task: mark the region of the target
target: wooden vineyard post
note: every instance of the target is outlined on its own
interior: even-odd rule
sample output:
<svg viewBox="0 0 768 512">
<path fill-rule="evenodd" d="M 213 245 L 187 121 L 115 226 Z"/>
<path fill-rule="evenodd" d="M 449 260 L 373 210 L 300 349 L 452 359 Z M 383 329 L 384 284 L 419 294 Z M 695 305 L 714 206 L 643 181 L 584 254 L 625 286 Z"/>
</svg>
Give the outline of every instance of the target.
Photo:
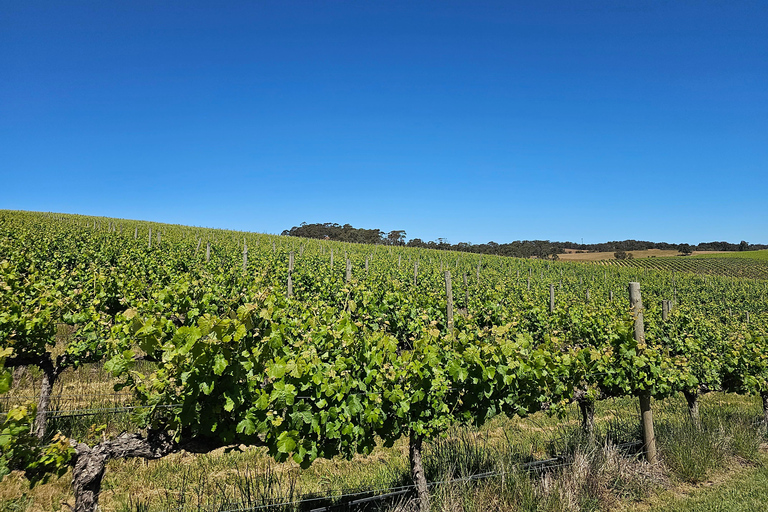
<svg viewBox="0 0 768 512">
<path fill-rule="evenodd" d="M 468 314 L 469 309 L 468 311 L 469 300 L 468 293 L 467 276 L 466 272 L 464 272 L 463 277 L 463 281 L 465 293 L 465 302 L 466 314 Z"/>
<path fill-rule="evenodd" d="M 367 257 L 366 255 L 365 266 L 365 270 L 367 276 L 369 269 L 369 261 L 370 255 L 368 255 Z"/>
<path fill-rule="evenodd" d="M 153 228 L 149 227 L 148 245 L 148 249 L 151 249 L 152 239 L 152 229 Z"/>
<path fill-rule="evenodd" d="M 530 291 L 531 281 L 530 274 L 527 279 L 527 290 Z"/>
<path fill-rule="evenodd" d="M 452 290 L 451 275 L 449 270 L 445 270 L 445 282 L 447 301 L 447 307 L 446 311 L 447 317 L 447 325 L 449 333 L 452 337 L 454 328 L 453 311 L 453 299 Z"/>
<path fill-rule="evenodd" d="M 401 262 L 402 256 L 400 253 L 398 256 L 398 268 L 402 267 L 401 266 Z"/>
<path fill-rule="evenodd" d="M 418 260 L 416 260 L 414 264 L 413 284 L 414 286 L 417 284 L 418 268 Z"/>
<path fill-rule="evenodd" d="M 481 266 L 482 260 L 482 255 L 481 255 L 478 261 L 478 263 L 476 275 L 476 279 L 479 284 Z"/>
<path fill-rule="evenodd" d="M 293 286 L 292 275 L 294 264 L 294 252 L 290 250 L 289 257 L 288 273 L 287 284 L 287 296 L 292 298 L 293 294 Z"/>
<path fill-rule="evenodd" d="M 662 319 L 665 323 L 668 319 L 668 318 L 670 310 L 670 301 L 668 300 L 662 300 Z"/>
<path fill-rule="evenodd" d="M 651 407 L 651 397 L 650 392 L 644 390 L 639 395 L 643 440 L 647 461 L 654 465 L 657 461 L 657 453 L 653 422 L 653 417 Z M 638 344 L 643 344 L 645 339 L 644 332 L 643 309 L 640 288 L 640 283 L 632 281 L 629 285 L 629 293 L 631 312 L 634 322 L 634 338 Z"/>
<path fill-rule="evenodd" d="M 138 237 L 138 228 L 139 227 L 135 226 L 134 235 L 134 239 L 135 241 Z"/>
<path fill-rule="evenodd" d="M 750 321 L 750 316 L 749 312 L 746 312 L 746 324 L 749 325 Z"/>
<path fill-rule="evenodd" d="M 246 272 L 247 266 L 247 256 L 248 252 L 247 245 L 244 244 L 243 253 L 243 259 L 242 268 L 243 272 Z"/>
<path fill-rule="evenodd" d="M 609 293 L 609 301 L 612 302 L 614 297 L 614 294 L 612 290 L 610 290 Z"/>
<path fill-rule="evenodd" d="M 331 270 L 333 267 L 334 259 L 334 255 L 332 247 L 330 250 L 330 264 Z"/>
<path fill-rule="evenodd" d="M 210 254 L 211 248 L 210 242 L 207 242 L 206 251 L 206 263 L 209 263 L 210 258 Z"/>
<path fill-rule="evenodd" d="M 555 297 L 554 284 L 550 284 L 549 287 L 549 312 L 553 314 L 555 307 Z"/>
<path fill-rule="evenodd" d="M 345 282 L 349 283 L 351 281 L 352 273 L 352 266 L 351 262 L 347 257 L 346 262 L 346 271 Z"/>
</svg>

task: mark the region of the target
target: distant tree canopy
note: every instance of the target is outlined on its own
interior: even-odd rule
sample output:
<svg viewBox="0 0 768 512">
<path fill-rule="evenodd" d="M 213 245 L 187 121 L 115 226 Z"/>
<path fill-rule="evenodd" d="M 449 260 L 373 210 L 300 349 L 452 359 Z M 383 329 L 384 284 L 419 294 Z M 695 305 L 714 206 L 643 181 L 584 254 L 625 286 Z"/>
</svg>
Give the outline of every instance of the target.
<svg viewBox="0 0 768 512">
<path fill-rule="evenodd" d="M 335 223 L 313 224 L 302 223 L 300 226 L 295 226 L 288 230 L 283 231 L 281 235 L 288 236 L 294 236 L 319 239 L 326 239 L 354 243 L 398 245 L 404 245 L 404 241 L 406 233 L 402 230 L 392 231 L 386 234 L 382 231 L 378 229 L 353 228 L 350 224 L 340 225 Z"/>
<path fill-rule="evenodd" d="M 709 242 L 696 245 L 630 240 L 608 242 L 597 244 L 581 244 L 570 242 L 551 242 L 547 240 L 526 240 L 500 244 L 492 241 L 484 244 L 474 244 L 463 242 L 452 244 L 444 238 L 426 242 L 416 237 L 406 242 L 406 232 L 402 230 L 394 230 L 386 233 L 379 229 L 354 228 L 350 224 L 322 223 L 308 224 L 304 222 L 299 226 L 295 226 L 281 233 L 285 236 L 293 236 L 356 243 L 391 245 L 405 245 L 409 247 L 417 247 L 529 258 L 531 257 L 556 259 L 558 254 L 564 253 L 567 249 L 594 252 L 610 252 L 626 254 L 630 251 L 639 251 L 651 249 L 678 250 L 682 247 L 691 251 L 736 251 L 768 249 L 768 244 L 750 244 L 743 240 L 739 245 L 725 242 Z"/>
</svg>

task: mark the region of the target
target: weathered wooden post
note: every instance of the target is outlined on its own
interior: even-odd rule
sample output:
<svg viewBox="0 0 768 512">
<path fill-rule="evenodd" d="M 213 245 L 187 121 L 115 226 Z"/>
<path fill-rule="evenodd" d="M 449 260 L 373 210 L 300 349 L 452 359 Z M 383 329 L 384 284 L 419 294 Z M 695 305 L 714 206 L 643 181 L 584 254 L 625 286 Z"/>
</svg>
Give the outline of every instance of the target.
<svg viewBox="0 0 768 512">
<path fill-rule="evenodd" d="M 352 273 L 352 266 L 351 262 L 347 257 L 346 262 L 346 271 L 345 282 L 349 283 L 351 281 Z"/>
<path fill-rule="evenodd" d="M 555 308 L 555 297 L 554 284 L 550 284 L 549 287 L 549 309 L 550 313 L 553 313 Z"/>
<path fill-rule="evenodd" d="M 668 300 L 662 300 L 662 319 L 665 323 L 668 319 L 668 318 L 670 310 L 670 301 Z"/>
<path fill-rule="evenodd" d="M 206 252 L 206 263 L 208 263 L 210 259 L 211 246 L 209 241 L 208 243 L 207 241 Z"/>
<path fill-rule="evenodd" d="M 464 272 L 463 277 L 463 281 L 465 293 L 465 307 L 467 310 L 467 315 L 468 313 L 468 306 L 469 300 L 468 293 L 467 276 L 466 272 Z"/>
<path fill-rule="evenodd" d="M 334 258 L 334 253 L 332 247 L 330 250 L 330 265 L 331 269 L 333 268 Z"/>
<path fill-rule="evenodd" d="M 148 249 L 151 249 L 152 239 L 152 229 L 150 225 L 149 229 L 148 244 Z"/>
<path fill-rule="evenodd" d="M 447 316 L 447 325 L 449 333 L 452 337 L 454 328 L 453 311 L 453 301 L 452 288 L 451 275 L 449 270 L 445 270 L 445 281 L 447 301 L 447 308 L 446 312 Z"/>
<path fill-rule="evenodd" d="M 657 462 L 657 453 L 653 422 L 653 417 L 651 407 L 651 396 L 650 391 L 644 391 L 640 392 L 639 397 L 644 446 L 647 459 L 649 463 L 654 464 Z M 634 320 L 634 338 L 638 344 L 644 344 L 645 339 L 644 330 L 643 309 L 640 288 L 640 283 L 632 281 L 629 285 L 629 296 L 632 316 Z"/>
<path fill-rule="evenodd" d="M 243 259 L 242 268 L 243 272 L 246 272 L 247 266 L 247 254 L 248 252 L 247 245 L 244 244 L 243 251 Z"/>
<path fill-rule="evenodd" d="M 416 260 L 414 264 L 413 284 L 414 286 L 417 284 L 418 266 L 418 260 Z"/>
</svg>

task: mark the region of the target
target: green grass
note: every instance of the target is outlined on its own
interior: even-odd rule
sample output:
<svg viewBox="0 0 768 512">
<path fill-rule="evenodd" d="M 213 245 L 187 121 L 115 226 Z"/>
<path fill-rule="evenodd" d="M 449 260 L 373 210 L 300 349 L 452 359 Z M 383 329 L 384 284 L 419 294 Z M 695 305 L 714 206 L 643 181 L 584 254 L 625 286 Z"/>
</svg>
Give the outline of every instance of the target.
<svg viewBox="0 0 768 512">
<path fill-rule="evenodd" d="M 669 493 L 661 498 L 652 506 L 652 510 L 663 512 L 762 512 L 768 508 L 768 467 L 764 463 L 756 467 L 750 467 L 736 473 L 724 481 L 708 487 L 700 486 L 692 489 L 682 496 Z"/>
</svg>

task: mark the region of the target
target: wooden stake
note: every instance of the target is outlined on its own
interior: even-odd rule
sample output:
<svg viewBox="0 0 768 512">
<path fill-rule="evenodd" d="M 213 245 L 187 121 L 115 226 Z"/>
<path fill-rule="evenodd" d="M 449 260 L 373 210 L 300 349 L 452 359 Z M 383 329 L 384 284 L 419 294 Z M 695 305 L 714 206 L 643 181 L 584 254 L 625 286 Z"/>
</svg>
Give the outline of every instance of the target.
<svg viewBox="0 0 768 512">
<path fill-rule="evenodd" d="M 463 281 L 465 292 L 465 307 L 467 310 L 467 315 L 468 313 L 468 305 L 469 301 L 468 294 L 467 275 L 466 272 L 464 272 L 463 277 Z"/>
<path fill-rule="evenodd" d="M 447 301 L 447 323 L 449 334 L 453 335 L 454 324 L 453 315 L 453 299 L 452 290 L 451 275 L 449 270 L 445 270 L 445 281 Z"/>
<path fill-rule="evenodd" d="M 657 462 L 657 453 L 653 422 L 653 417 L 651 407 L 651 396 L 649 391 L 642 391 L 639 396 L 644 447 L 647 459 L 649 463 L 654 464 Z M 645 338 L 644 332 L 643 309 L 640 288 L 640 283 L 632 281 L 629 285 L 629 294 L 632 318 L 634 318 L 634 338 L 638 344 L 644 344 Z"/>
<path fill-rule="evenodd" d="M 555 297 L 554 284 L 550 284 L 549 287 L 549 309 L 550 313 L 553 313 L 555 308 Z"/>
<path fill-rule="evenodd" d="M 352 266 L 351 262 L 347 257 L 346 262 L 346 277 L 345 279 L 347 283 L 351 281 L 352 273 Z"/>
</svg>

